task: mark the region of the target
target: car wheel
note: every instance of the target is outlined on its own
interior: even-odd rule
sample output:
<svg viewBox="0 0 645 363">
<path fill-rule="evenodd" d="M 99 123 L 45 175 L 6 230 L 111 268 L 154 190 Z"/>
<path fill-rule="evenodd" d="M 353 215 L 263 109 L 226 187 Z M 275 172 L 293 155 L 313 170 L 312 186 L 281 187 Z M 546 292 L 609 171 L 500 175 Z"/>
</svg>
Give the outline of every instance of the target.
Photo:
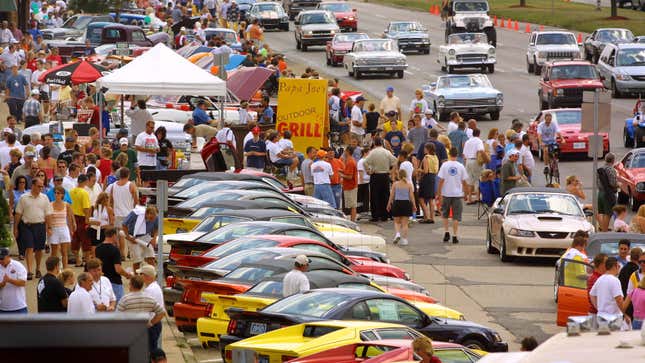
<svg viewBox="0 0 645 363">
<path fill-rule="evenodd" d="M 355 70 L 354 73 L 355 80 L 356 78 L 357 80 L 361 78 L 361 73 L 359 71 Z"/>
<path fill-rule="evenodd" d="M 534 56 L 534 74 L 536 75 L 540 75 L 541 73 L 541 67 L 537 62 L 536 58 Z"/>
<path fill-rule="evenodd" d="M 489 64 L 488 67 L 488 73 L 492 74 L 495 73 L 495 65 L 493 64 Z"/>
<path fill-rule="evenodd" d="M 626 205 L 629 203 L 630 199 L 629 200 L 629 195 L 625 193 L 621 190 L 619 190 L 617 198 L 617 203 L 622 205 Z"/>
<path fill-rule="evenodd" d="M 427 47 L 427 48 L 423 50 L 423 54 L 430 54 L 430 47 Z"/>
<path fill-rule="evenodd" d="M 396 76 L 400 79 L 402 79 L 404 76 L 404 71 L 402 70 L 398 71 L 397 70 Z"/>
<path fill-rule="evenodd" d="M 622 96 L 621 92 L 619 91 L 615 82 L 616 81 L 612 79 L 611 85 L 612 95 L 613 98 L 621 98 Z"/>
<path fill-rule="evenodd" d="M 475 350 L 485 351 L 486 349 L 486 345 L 480 341 L 475 339 L 468 339 L 464 341 L 460 344 L 470 349 Z"/>
<path fill-rule="evenodd" d="M 491 120 L 495 121 L 499 120 L 500 116 L 500 112 L 498 111 L 494 111 L 496 112 L 489 112 Z"/>
<path fill-rule="evenodd" d="M 348 69 L 348 75 L 351 77 L 355 76 L 354 75 L 354 69 L 352 65 L 352 68 Z"/>
<path fill-rule="evenodd" d="M 326 62 L 327 66 L 333 65 L 332 64 L 332 63 L 331 59 L 327 53 L 326 55 Z"/>
<path fill-rule="evenodd" d="M 308 48 L 308 46 L 306 44 L 302 43 L 301 46 L 303 52 L 306 52 Z"/>
<path fill-rule="evenodd" d="M 500 242 L 499 253 L 499 257 L 502 262 L 510 262 L 512 259 L 512 257 L 508 255 L 507 250 L 505 239 L 505 237 L 503 229 L 500 232 Z"/>
<path fill-rule="evenodd" d="M 493 245 L 492 242 L 492 235 L 490 230 L 490 226 L 487 226 L 486 243 L 486 249 L 488 254 L 493 254 L 498 251 L 497 250 Z"/>
<path fill-rule="evenodd" d="M 630 139 L 628 132 L 626 128 L 624 126 L 623 137 L 623 141 L 624 147 L 628 148 L 633 147 L 634 141 L 631 137 Z"/>
<path fill-rule="evenodd" d="M 297 37 L 296 39 L 296 47 L 299 51 L 301 48 L 301 44 L 300 39 L 299 41 Z"/>
<path fill-rule="evenodd" d="M 528 74 L 533 74 L 534 72 L 534 65 L 529 62 L 528 57 L 526 58 L 527 70 Z"/>
</svg>

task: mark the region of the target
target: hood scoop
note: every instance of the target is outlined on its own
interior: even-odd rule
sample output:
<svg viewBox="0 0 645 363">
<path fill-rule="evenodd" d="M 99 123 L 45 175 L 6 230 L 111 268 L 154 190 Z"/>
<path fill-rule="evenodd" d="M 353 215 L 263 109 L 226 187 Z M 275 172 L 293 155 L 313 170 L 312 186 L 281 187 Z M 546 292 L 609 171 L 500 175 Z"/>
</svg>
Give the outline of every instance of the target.
<svg viewBox="0 0 645 363">
<path fill-rule="evenodd" d="M 562 217 L 554 216 L 538 216 L 537 219 L 541 221 L 562 221 L 563 219 Z"/>
</svg>

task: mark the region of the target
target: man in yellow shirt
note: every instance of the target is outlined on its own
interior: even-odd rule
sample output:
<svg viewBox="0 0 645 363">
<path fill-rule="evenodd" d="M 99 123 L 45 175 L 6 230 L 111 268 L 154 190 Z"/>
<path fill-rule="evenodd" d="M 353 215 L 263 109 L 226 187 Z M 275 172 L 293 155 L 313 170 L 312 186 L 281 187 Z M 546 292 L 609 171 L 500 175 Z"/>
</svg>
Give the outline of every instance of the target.
<svg viewBox="0 0 645 363">
<path fill-rule="evenodd" d="M 81 266 L 80 252 L 79 251 L 82 247 L 83 253 L 83 259 L 87 260 L 94 257 L 89 255 L 91 255 L 91 247 L 87 230 L 89 222 L 91 210 L 91 207 L 89 194 L 85 188 L 88 183 L 88 177 L 84 173 L 78 176 L 76 187 L 70 190 L 69 194 L 72 201 L 72 210 L 76 223 L 76 229 L 73 234 L 71 244 L 72 251 L 76 256 L 76 266 L 79 267 Z"/>
<path fill-rule="evenodd" d="M 404 126 L 403 122 L 399 119 L 398 114 L 394 111 L 390 111 L 386 113 L 387 121 L 382 125 L 383 131 L 383 137 L 389 132 L 394 130 L 395 131 L 401 131 L 405 134 L 407 133 Z M 397 125 L 394 128 L 393 125 Z"/>
</svg>

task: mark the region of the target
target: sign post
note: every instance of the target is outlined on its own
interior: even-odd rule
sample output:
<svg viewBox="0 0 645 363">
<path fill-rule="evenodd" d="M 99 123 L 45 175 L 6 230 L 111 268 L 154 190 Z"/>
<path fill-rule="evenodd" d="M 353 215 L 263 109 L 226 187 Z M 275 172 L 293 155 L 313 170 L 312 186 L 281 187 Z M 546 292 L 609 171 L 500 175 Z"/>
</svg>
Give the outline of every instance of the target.
<svg viewBox="0 0 645 363">
<path fill-rule="evenodd" d="M 157 253 L 157 281 L 159 285 L 163 287 L 164 280 L 163 261 L 163 224 L 164 218 L 167 208 L 168 186 L 168 181 L 164 180 L 157 180 L 157 189 L 156 202 L 158 209 L 158 230 Z"/>
</svg>

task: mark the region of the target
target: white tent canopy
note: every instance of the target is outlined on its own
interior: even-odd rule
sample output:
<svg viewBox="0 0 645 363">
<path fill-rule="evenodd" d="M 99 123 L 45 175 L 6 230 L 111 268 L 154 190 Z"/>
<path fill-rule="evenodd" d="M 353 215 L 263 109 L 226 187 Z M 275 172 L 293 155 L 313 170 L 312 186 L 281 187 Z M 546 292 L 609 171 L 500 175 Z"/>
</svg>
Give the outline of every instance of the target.
<svg viewBox="0 0 645 363">
<path fill-rule="evenodd" d="M 97 80 L 98 87 L 107 89 L 106 93 L 111 94 L 156 95 L 184 95 L 188 94 L 206 96 L 225 96 L 227 92 L 226 83 L 219 78 L 193 64 L 163 44 L 159 43 L 151 49 L 121 68 Z"/>
</svg>

